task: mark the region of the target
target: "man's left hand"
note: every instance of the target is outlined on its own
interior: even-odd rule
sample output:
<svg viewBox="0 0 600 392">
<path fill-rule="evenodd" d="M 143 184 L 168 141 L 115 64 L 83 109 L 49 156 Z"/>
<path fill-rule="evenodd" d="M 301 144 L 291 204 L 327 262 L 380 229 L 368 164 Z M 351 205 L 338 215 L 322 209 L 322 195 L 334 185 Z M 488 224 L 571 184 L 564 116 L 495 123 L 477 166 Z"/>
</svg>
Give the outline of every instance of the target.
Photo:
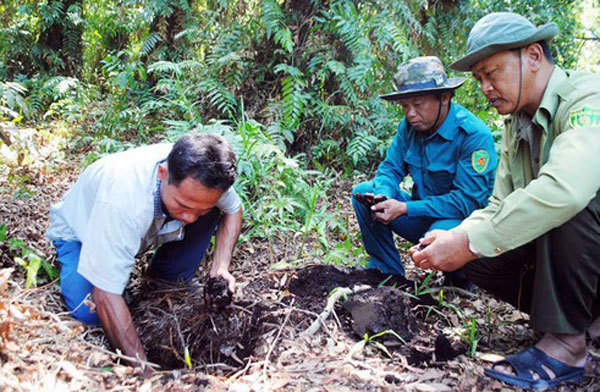
<svg viewBox="0 0 600 392">
<path fill-rule="evenodd" d="M 376 220 L 384 224 L 388 224 L 400 216 L 407 214 L 407 208 L 406 203 L 393 199 L 389 199 L 374 205 L 371 209 L 373 211 L 375 219 Z"/>
<path fill-rule="evenodd" d="M 444 271 L 453 271 L 458 269 L 478 257 L 470 251 L 468 238 L 465 232 L 456 230 L 449 231 L 439 230 L 434 230 L 426 234 L 425 238 L 421 239 L 419 244 L 409 249 L 408 253 L 413 259 L 416 266 L 424 269 L 428 269 Z"/>
<path fill-rule="evenodd" d="M 235 288 L 236 280 L 234 276 L 226 269 L 218 269 L 220 270 L 211 271 L 209 275 L 211 277 L 220 277 L 226 280 L 228 284 L 228 288 L 231 293 L 235 293 Z"/>
</svg>

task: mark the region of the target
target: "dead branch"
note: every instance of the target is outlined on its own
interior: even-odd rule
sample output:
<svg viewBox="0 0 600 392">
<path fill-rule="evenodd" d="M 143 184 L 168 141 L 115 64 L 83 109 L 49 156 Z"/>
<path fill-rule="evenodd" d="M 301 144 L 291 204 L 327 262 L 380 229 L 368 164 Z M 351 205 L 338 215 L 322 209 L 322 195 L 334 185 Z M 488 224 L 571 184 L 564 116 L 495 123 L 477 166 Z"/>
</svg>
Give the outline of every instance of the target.
<svg viewBox="0 0 600 392">
<path fill-rule="evenodd" d="M 109 355 L 114 356 L 118 358 L 123 359 L 132 363 L 138 363 L 144 366 L 148 366 L 156 369 L 160 369 L 160 365 L 138 358 L 133 357 L 125 355 L 121 353 L 115 352 L 110 351 L 98 346 L 84 340 L 81 341 L 94 349 Z"/>
<path fill-rule="evenodd" d="M 289 319 L 293 309 L 294 299 L 293 299 L 290 304 L 286 315 L 284 320 L 274 340 L 269 349 L 264 361 L 264 365 L 263 370 L 265 371 L 269 364 L 269 360 L 273 350 L 274 349 L 276 344 L 280 337 L 283 329 L 286 325 Z"/>
</svg>

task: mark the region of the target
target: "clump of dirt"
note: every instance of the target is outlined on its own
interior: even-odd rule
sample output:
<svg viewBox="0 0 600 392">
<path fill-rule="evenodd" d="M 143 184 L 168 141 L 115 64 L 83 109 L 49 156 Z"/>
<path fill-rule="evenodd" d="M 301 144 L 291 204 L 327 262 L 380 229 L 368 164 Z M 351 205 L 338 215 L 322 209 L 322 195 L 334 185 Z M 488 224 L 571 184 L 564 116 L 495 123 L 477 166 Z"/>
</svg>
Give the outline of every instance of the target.
<svg viewBox="0 0 600 392">
<path fill-rule="evenodd" d="M 296 296 L 296 304 L 304 309 L 320 312 L 325 304 L 330 293 L 335 287 L 352 287 L 358 285 L 369 285 L 375 287 L 381 284 L 398 288 L 403 288 L 412 287 L 413 282 L 400 275 L 396 275 L 384 274 L 377 270 L 367 270 L 345 269 L 332 266 L 320 265 L 316 265 L 300 270 L 296 277 L 289 282 L 288 290 Z"/>
<path fill-rule="evenodd" d="M 437 364 L 446 362 L 454 359 L 460 355 L 465 354 L 468 348 L 461 342 L 455 345 L 454 346 L 444 334 L 440 332 L 435 340 L 433 351 L 430 347 L 425 347 L 428 351 L 422 351 L 412 348 L 410 350 L 406 350 L 407 360 L 408 363 L 413 366 L 418 366 L 426 364 Z"/>
<path fill-rule="evenodd" d="M 406 357 L 408 364 L 412 366 L 419 366 L 430 363 L 432 360 L 432 352 L 424 352 L 414 348 L 409 350 L 409 352 Z"/>
<path fill-rule="evenodd" d="M 451 360 L 458 356 L 466 353 L 467 349 L 465 345 L 459 345 L 455 348 L 446 336 L 440 333 L 436 339 L 434 346 L 435 347 L 434 351 L 436 362 L 443 362 Z"/>
<path fill-rule="evenodd" d="M 348 300 L 343 303 L 343 307 L 350 313 L 353 321 L 352 325 L 352 329 L 358 337 L 362 337 L 366 334 L 370 336 L 387 331 L 393 331 L 397 334 L 406 342 L 410 341 L 418 328 L 418 324 L 411 310 L 413 308 L 415 300 L 411 298 L 398 289 L 386 287 L 372 289 L 352 295 Z M 395 343 L 402 344 L 392 333 L 382 336 L 383 340 L 389 345 Z"/>
<path fill-rule="evenodd" d="M 229 290 L 227 281 L 225 279 L 218 277 L 220 278 L 209 278 L 204 288 L 204 296 L 205 302 L 210 309 L 214 311 L 221 311 L 231 304 L 232 298 L 232 294 Z"/>
<path fill-rule="evenodd" d="M 252 298 L 246 298 L 232 306 L 225 305 L 231 298 L 228 294 L 223 295 L 222 282 L 213 281 L 202 290 L 198 289 L 194 290 L 189 286 L 174 286 L 156 290 L 148 290 L 139 294 L 135 302 L 132 312 L 142 342 L 147 351 L 148 360 L 157 363 L 164 369 L 185 368 L 187 350 L 193 366 L 220 363 L 236 368 L 243 367 L 254 352 L 259 340 L 267 331 L 268 326 L 277 323 L 269 308 Z M 211 306 L 205 301 L 205 293 L 211 293 Z"/>
</svg>

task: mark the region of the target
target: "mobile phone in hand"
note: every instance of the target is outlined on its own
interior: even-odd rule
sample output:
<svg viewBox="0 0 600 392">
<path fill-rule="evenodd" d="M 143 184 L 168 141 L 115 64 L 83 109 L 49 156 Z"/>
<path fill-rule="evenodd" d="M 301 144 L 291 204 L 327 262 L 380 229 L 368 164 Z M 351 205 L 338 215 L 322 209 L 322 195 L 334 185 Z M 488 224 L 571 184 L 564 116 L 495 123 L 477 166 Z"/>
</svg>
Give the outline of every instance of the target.
<svg viewBox="0 0 600 392">
<path fill-rule="evenodd" d="M 388 198 L 385 196 L 376 196 L 368 194 L 356 193 L 352 195 L 354 198 L 366 207 L 367 207 L 371 212 L 371 207 L 379 203 L 387 200 Z M 373 212 L 380 212 L 378 211 L 372 211 Z"/>
</svg>

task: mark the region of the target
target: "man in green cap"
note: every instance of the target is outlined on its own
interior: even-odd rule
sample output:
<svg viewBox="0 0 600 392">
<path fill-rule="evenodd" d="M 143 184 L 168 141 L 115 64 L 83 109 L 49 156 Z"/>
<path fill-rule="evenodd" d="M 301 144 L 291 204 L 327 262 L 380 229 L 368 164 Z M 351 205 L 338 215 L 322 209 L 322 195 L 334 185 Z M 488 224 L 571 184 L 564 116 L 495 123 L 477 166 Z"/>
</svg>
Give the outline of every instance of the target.
<svg viewBox="0 0 600 392">
<path fill-rule="evenodd" d="M 471 281 L 529 314 L 532 327 L 544 335 L 534 347 L 510 356 L 486 370 L 486 374 L 512 385 L 533 388 L 551 387 L 563 381 L 583 381 L 586 356 L 586 331 L 593 338 L 600 336 L 600 147 L 600 76 L 563 70 L 555 65 L 548 44 L 559 31 L 553 22 L 537 28 L 525 18 L 513 13 L 502 12 L 487 15 L 476 23 L 468 37 L 467 54 L 452 65 L 456 70 L 471 71 L 491 105 L 501 114 L 508 115 L 493 194 L 487 207 L 474 213 L 453 230 L 432 232 L 410 251 L 416 264 L 422 268 L 449 271 L 462 268 Z"/>
<path fill-rule="evenodd" d="M 369 268 L 377 269 L 386 274 L 404 275 L 403 263 L 394 243 L 393 232 L 412 242 L 416 242 L 428 231 L 436 229 L 450 229 L 456 226 L 473 211 L 485 206 L 492 190 L 497 159 L 491 132 L 485 124 L 466 109 L 451 101 L 454 90 L 464 84 L 465 78 L 448 78 L 441 62 L 437 57 L 427 56 L 413 59 L 399 66 L 396 76 L 396 91 L 380 98 L 399 102 L 406 116 L 399 124 L 394 140 L 381 164 L 373 181 L 364 182 L 354 187 L 352 200 L 366 250 L 370 257 Z M 457 272 L 447 276 L 445 284 L 466 288 L 471 284 Z M 401 190 L 399 185 L 407 175 L 411 175 L 414 184 L 411 193 Z"/>
</svg>

